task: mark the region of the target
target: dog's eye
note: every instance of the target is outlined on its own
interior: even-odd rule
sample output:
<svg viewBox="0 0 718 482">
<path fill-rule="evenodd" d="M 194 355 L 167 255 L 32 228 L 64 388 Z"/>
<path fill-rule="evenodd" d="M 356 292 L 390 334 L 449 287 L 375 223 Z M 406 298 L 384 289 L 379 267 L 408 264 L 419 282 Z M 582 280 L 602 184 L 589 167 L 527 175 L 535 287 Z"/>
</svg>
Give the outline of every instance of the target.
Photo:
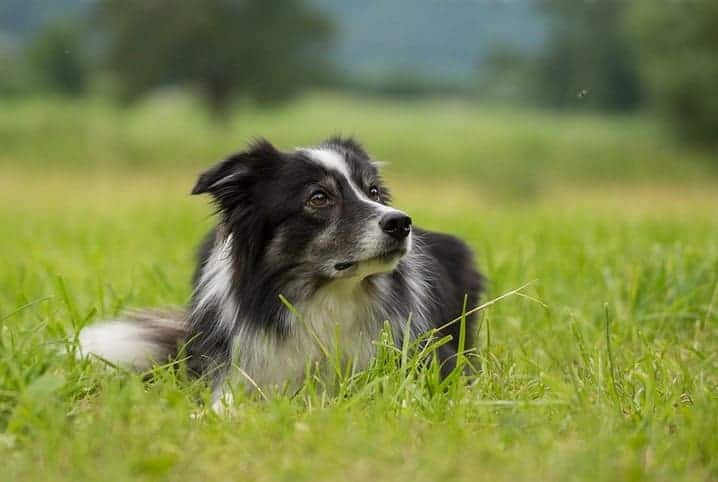
<svg viewBox="0 0 718 482">
<path fill-rule="evenodd" d="M 327 207 L 330 203 L 330 199 L 328 195 L 322 191 L 315 191 L 310 197 L 307 202 L 308 205 L 313 208 L 322 208 Z"/>
<path fill-rule="evenodd" d="M 373 186 L 369 188 L 369 194 L 370 198 L 378 202 L 382 201 L 381 200 L 381 194 L 379 188 L 375 186 Z"/>
</svg>

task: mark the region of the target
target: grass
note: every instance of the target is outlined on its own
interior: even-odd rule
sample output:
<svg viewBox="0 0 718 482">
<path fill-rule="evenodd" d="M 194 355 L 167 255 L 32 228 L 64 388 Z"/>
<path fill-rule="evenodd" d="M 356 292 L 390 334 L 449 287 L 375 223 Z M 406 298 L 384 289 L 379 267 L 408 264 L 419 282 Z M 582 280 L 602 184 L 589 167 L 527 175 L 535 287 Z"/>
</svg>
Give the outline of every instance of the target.
<svg viewBox="0 0 718 482">
<path fill-rule="evenodd" d="M 7 148 L 0 175 L 0 459 L 4 461 L 0 481 L 283 480 L 299 481 L 572 480 L 718 480 L 718 230 L 716 181 L 696 161 L 695 173 L 671 176 L 696 154 L 665 151 L 665 172 L 645 177 L 629 169 L 619 184 L 610 180 L 624 172 L 580 158 L 575 171 L 613 173 L 595 182 L 555 166 L 531 197 L 502 197 L 479 174 L 487 169 L 447 156 L 448 167 L 431 166 L 429 149 L 412 177 L 406 138 L 415 133 L 428 150 L 430 126 L 445 121 L 457 127 L 465 117 L 516 140 L 529 134 L 512 132 L 509 113 L 493 127 L 477 113 L 446 107 L 431 122 L 428 105 L 406 107 L 419 117 L 406 132 L 375 104 L 357 114 L 369 145 L 384 138 L 383 125 L 402 133 L 399 141 L 378 145 L 393 163 L 390 175 L 397 202 L 422 226 L 454 233 L 466 239 L 478 252 L 479 263 L 490 279 L 491 299 L 536 279 L 524 292 L 547 306 L 517 295 L 506 298 L 482 311 L 479 343 L 483 372 L 473 381 L 454 376 L 442 387 L 431 370 L 413 372 L 410 358 L 387 350 L 371 369 L 328 393 L 313 379 L 297 397 L 240 395 L 235 418 L 194 417 L 207 390 L 170 369 L 157 369 L 153 380 L 61 354 L 65 333 L 129 307 L 181 305 L 188 299 L 193 248 L 212 221 L 206 201 L 186 196 L 196 171 L 212 148 L 204 136 L 221 140 L 214 127 L 202 128 L 181 146 L 198 145 L 169 170 L 175 140 L 182 137 L 174 124 L 141 134 L 154 155 L 139 148 L 135 161 L 158 157 L 148 169 L 132 169 L 113 147 L 97 169 L 81 172 L 94 156 L 72 155 L 81 139 L 68 140 L 66 151 L 50 133 L 47 143 Z M 614 120 L 559 118 L 557 123 L 580 130 L 594 124 L 602 152 L 615 151 L 646 165 L 636 152 L 661 151 L 659 139 L 631 147 Z M 583 150 L 560 135 L 561 128 L 546 120 L 546 164 L 556 152 L 559 165 Z M 285 135 L 282 145 L 303 144 L 337 112 L 353 102 L 335 98 L 315 124 Z M 109 133 L 124 114 L 133 118 L 125 131 L 141 132 L 140 111 L 117 114 L 107 110 L 109 120 L 95 125 Z M 429 179 L 434 170 L 450 171 L 463 179 Z M 291 115 L 291 106 L 268 131 L 277 133 Z M 0 116 L 0 133 L 15 129 L 4 114 Z M 81 104 L 78 122 L 88 124 L 85 109 L 105 108 Z M 101 141 L 91 136 L 82 140 L 101 152 Z M 39 107 L 17 105 L 13 112 L 39 112 Z M 43 161 L 37 153 L 42 149 L 61 153 Z M 498 156 L 514 157 L 508 141 Z M 636 120 L 615 120 L 633 125 L 651 130 Z M 453 136 L 437 133 L 446 147 Z M 255 114 L 268 126 L 270 116 Z M 61 115 L 51 106 L 47 116 Z"/>
<path fill-rule="evenodd" d="M 672 142 L 657 124 L 646 118 L 556 114 L 508 110 L 462 102 L 428 101 L 411 103 L 316 94 L 275 110 L 260 110 L 248 106 L 238 110 L 225 125 L 215 125 L 193 100 L 178 92 L 166 92 L 124 111 L 101 99 L 73 102 L 49 98 L 4 102 L 0 123 L 0 167 L 43 170 L 54 167 L 79 170 L 121 167 L 175 169 L 183 167 L 198 169 L 231 153 L 259 134 L 286 148 L 317 143 L 332 134 L 356 135 L 370 147 L 375 157 L 391 161 L 391 172 L 414 177 L 446 177 L 448 172 L 481 180 L 485 188 L 496 188 L 503 194 L 533 195 L 548 183 L 569 179 L 577 182 L 656 181 L 695 180 L 716 172 L 713 153 L 688 150 Z"/>
</svg>

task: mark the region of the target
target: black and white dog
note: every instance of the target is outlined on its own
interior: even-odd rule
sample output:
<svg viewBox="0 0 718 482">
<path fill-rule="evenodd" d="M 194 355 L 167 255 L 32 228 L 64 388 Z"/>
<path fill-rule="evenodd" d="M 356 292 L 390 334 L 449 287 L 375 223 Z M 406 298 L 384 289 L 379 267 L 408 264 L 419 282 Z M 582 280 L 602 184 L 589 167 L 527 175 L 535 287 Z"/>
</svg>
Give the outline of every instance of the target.
<svg viewBox="0 0 718 482">
<path fill-rule="evenodd" d="M 461 315 L 466 296 L 469 309 L 477 304 L 483 278 L 474 268 L 472 253 L 463 242 L 451 236 L 417 229 L 407 214 L 390 206 L 390 197 L 375 163 L 356 141 L 336 137 L 318 146 L 282 152 L 266 141 L 259 141 L 201 174 L 191 194 L 211 194 L 220 220 L 201 245 L 191 301 L 186 312 L 141 312 L 125 320 L 105 322 L 87 327 L 79 334 L 81 353 L 91 353 L 114 362 L 144 369 L 177 353 L 183 345 L 191 372 L 211 378 L 218 401 L 227 381 L 264 387 L 300 385 L 308 365 L 322 361 L 324 348 L 337 349 L 358 369 L 366 367 L 373 355 L 377 337 L 387 321 L 399 347 L 406 332 L 414 338 Z M 439 335 L 451 335 L 453 339 L 438 350 L 443 374 L 453 369 L 459 338 L 458 322 L 443 328 Z M 467 341 L 474 330 L 472 317 L 467 318 Z"/>
</svg>

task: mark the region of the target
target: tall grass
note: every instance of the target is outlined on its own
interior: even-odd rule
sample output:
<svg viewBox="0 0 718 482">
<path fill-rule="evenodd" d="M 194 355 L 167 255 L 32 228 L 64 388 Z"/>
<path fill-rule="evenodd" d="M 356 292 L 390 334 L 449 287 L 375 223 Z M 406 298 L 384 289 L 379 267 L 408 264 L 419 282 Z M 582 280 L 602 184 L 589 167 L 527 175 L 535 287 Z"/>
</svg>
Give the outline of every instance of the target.
<svg viewBox="0 0 718 482">
<path fill-rule="evenodd" d="M 367 372 L 355 373 L 338 363 L 332 386 L 309 370 L 308 382 L 300 393 L 237 393 L 233 417 L 196 416 L 209 395 L 206 387 L 169 368 L 157 368 L 152 380 L 63 354 L 67 336 L 86 323 L 112 316 L 129 307 L 181 305 L 188 299 L 193 247 L 211 223 L 206 204 L 186 195 L 193 176 L 184 171 L 173 174 L 115 170 L 110 174 L 42 173 L 33 168 L 26 172 L 5 171 L 0 180 L 0 432 L 1 479 L 10 481 L 289 480 L 295 481 L 576 480 L 715 480 L 718 476 L 718 250 L 717 191 L 654 187 L 580 188 L 547 192 L 529 202 L 505 202 L 475 190 L 473 184 L 393 177 L 397 201 L 420 225 L 460 235 L 477 250 L 479 263 L 489 278 L 489 299 L 536 279 L 523 293 L 546 304 L 516 295 L 483 309 L 477 339 L 481 372 L 473 378 L 456 374 L 442 383 L 435 369 L 422 367 L 411 346 L 395 348 L 388 337 L 378 339 L 379 355 Z"/>
</svg>

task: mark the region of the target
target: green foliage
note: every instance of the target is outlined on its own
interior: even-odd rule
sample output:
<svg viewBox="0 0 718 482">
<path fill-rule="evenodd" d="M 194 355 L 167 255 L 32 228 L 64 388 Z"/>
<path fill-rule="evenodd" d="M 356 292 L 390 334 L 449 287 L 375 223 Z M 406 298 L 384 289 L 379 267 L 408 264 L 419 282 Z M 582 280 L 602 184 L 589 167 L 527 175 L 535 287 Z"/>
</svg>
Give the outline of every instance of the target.
<svg viewBox="0 0 718 482">
<path fill-rule="evenodd" d="M 649 88 L 656 107 L 679 133 L 686 139 L 715 145 L 718 141 L 718 97 L 715 93 L 718 77 L 718 35 L 715 28 L 718 23 L 718 4 L 710 0 L 698 0 L 687 2 L 662 2 L 659 6 L 651 1 L 634 2 L 627 24 L 635 40 L 644 79 Z"/>
<path fill-rule="evenodd" d="M 48 89 L 59 93 L 78 96 L 85 93 L 87 88 L 90 67 L 88 53 L 85 48 L 81 28 L 73 24 L 63 23 L 57 23 L 43 30 L 29 45 L 27 55 L 29 63 L 40 85 Z"/>
<path fill-rule="evenodd" d="M 0 36 L 0 71 L 3 75 L 0 75 L 0 95 L 6 98 L 20 94 L 26 94 L 29 90 L 29 83 L 30 75 L 26 65 L 22 62 L 18 47 L 11 41 L 7 38 Z"/>
<path fill-rule="evenodd" d="M 284 100 L 323 76 L 327 69 L 321 60 L 331 33 L 330 23 L 320 12 L 304 4 L 303 0 L 194 0 L 179 2 L 171 0 L 144 1 L 140 0 L 102 0 L 94 11 L 93 18 L 99 35 L 106 44 L 105 58 L 107 65 L 116 75 L 125 98 L 133 99 L 157 87 L 180 83 L 189 84 L 199 89 L 215 114 L 224 114 L 229 107 L 231 99 L 236 95 L 263 102 Z"/>
<path fill-rule="evenodd" d="M 562 108 L 573 107 L 588 107 L 612 110 L 634 110 L 642 101 L 642 85 L 637 69 L 635 56 L 623 29 L 623 19 L 630 2 L 619 0 L 608 0 L 597 2 L 578 2 L 574 0 L 543 2 L 542 7 L 554 18 L 554 27 L 545 54 L 538 59 L 538 101 L 554 107 Z"/>
</svg>

